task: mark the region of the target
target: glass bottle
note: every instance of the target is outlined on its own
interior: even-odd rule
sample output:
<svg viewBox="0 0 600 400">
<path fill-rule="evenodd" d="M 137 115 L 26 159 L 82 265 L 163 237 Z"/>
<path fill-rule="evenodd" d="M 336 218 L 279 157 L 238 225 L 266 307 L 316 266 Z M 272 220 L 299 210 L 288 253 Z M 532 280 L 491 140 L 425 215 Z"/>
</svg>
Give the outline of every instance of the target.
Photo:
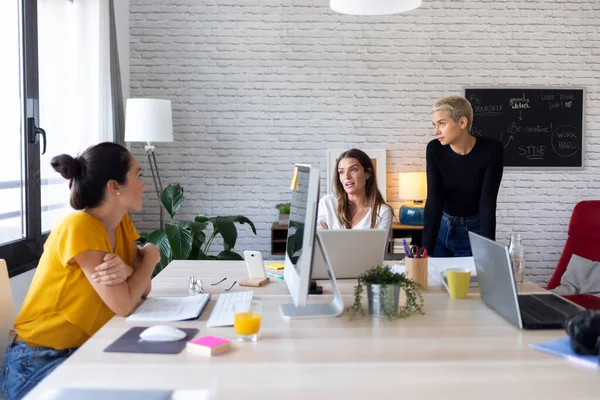
<svg viewBox="0 0 600 400">
<path fill-rule="evenodd" d="M 515 281 L 518 284 L 523 283 L 524 278 L 525 258 L 525 253 L 523 243 L 522 244 L 521 234 L 515 234 L 511 234 L 509 249 L 509 254 L 510 254 Z"/>
</svg>

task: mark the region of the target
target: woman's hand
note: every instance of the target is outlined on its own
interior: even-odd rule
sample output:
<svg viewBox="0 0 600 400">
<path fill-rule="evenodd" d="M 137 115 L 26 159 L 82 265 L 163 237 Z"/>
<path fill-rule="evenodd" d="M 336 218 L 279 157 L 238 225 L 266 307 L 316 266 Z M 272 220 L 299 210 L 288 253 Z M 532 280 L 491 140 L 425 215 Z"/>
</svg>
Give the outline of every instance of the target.
<svg viewBox="0 0 600 400">
<path fill-rule="evenodd" d="M 117 285 L 126 281 L 132 274 L 134 270 L 128 265 L 116 254 L 112 253 L 107 253 L 103 259 L 103 263 L 95 267 L 95 272 L 91 277 L 94 282 L 103 285 Z"/>
<path fill-rule="evenodd" d="M 325 230 L 329 229 L 327 224 L 324 222 L 320 222 L 320 228 Z"/>
<path fill-rule="evenodd" d="M 140 254 L 143 260 L 147 258 L 145 257 L 149 257 L 148 260 L 149 260 L 154 264 L 158 264 L 162 258 L 158 249 L 154 244 L 150 243 L 146 243 L 143 247 L 138 247 L 138 254 Z"/>
</svg>

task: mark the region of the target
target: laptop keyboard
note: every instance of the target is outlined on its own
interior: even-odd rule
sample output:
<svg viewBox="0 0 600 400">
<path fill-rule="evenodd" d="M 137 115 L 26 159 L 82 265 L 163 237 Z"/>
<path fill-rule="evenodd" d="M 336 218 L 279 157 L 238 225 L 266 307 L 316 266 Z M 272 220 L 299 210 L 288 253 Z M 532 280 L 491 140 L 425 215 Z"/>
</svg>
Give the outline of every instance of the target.
<svg viewBox="0 0 600 400">
<path fill-rule="evenodd" d="M 576 306 L 557 296 L 546 294 L 538 295 L 518 295 L 518 301 L 524 326 L 531 325 L 550 328 L 562 328 L 565 320 L 570 316 L 582 310 Z"/>
</svg>

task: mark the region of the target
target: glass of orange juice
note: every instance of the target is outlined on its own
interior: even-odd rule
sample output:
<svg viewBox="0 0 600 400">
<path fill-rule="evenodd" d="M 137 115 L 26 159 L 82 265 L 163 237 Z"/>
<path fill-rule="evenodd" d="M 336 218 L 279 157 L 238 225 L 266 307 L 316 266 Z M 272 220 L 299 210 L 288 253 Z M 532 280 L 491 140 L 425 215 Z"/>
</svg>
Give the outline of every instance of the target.
<svg viewBox="0 0 600 400">
<path fill-rule="evenodd" d="M 260 329 L 261 321 L 262 305 L 260 301 L 254 300 L 250 304 L 246 303 L 236 303 L 234 306 L 234 330 L 238 338 L 243 341 L 248 341 L 255 342 L 258 338 L 258 334 Z"/>
</svg>

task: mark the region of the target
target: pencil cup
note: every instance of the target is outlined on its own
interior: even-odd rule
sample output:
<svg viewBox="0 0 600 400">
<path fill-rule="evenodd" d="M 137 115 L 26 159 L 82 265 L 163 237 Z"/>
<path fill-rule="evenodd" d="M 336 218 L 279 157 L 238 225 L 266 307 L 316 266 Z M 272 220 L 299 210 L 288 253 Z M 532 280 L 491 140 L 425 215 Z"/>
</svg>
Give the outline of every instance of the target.
<svg viewBox="0 0 600 400">
<path fill-rule="evenodd" d="M 421 285 L 425 291 L 428 287 L 428 258 L 411 258 L 407 257 L 405 260 L 406 277 Z"/>
</svg>

